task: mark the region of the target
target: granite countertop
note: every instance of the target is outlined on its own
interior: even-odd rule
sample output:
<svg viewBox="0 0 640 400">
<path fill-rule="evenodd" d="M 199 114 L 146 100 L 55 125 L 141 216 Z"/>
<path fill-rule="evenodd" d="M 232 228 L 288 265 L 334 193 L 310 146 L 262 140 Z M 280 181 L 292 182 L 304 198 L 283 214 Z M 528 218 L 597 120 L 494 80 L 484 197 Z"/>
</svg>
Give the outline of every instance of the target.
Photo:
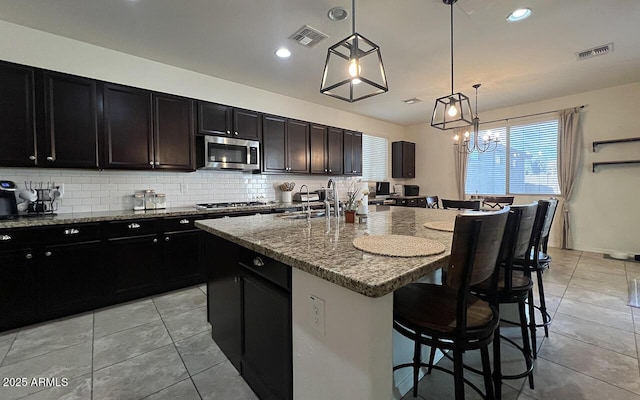
<svg viewBox="0 0 640 400">
<path fill-rule="evenodd" d="M 449 210 L 378 206 L 371 206 L 366 224 L 346 224 L 343 217 L 339 219 L 322 217 L 309 220 L 293 220 L 274 215 L 258 215 L 234 218 L 196 221 L 196 226 L 208 232 L 338 285 L 369 297 L 380 297 L 422 277 L 432 271 L 445 266 L 449 259 L 452 233 L 427 229 L 422 225 L 428 221 L 452 220 L 458 212 Z M 371 254 L 356 249 L 352 243 L 354 238 L 369 234 L 388 234 L 418 236 L 437 241 L 445 245 L 446 251 L 439 255 L 423 257 L 390 257 Z"/>
<path fill-rule="evenodd" d="M 301 203 L 292 203 L 270 202 L 262 205 L 256 205 L 252 206 L 205 210 L 192 207 L 179 207 L 156 210 L 139 211 L 129 210 L 77 213 L 62 213 L 55 215 L 51 215 L 20 217 L 18 219 L 0 220 L 0 229 L 22 228 L 66 224 L 88 223 L 93 222 L 122 220 L 164 217 L 177 217 L 191 215 L 222 214 L 240 212 L 267 210 L 276 209 L 297 208 L 301 207 Z M 312 203 L 309 204 L 316 206 L 323 203 Z"/>
</svg>

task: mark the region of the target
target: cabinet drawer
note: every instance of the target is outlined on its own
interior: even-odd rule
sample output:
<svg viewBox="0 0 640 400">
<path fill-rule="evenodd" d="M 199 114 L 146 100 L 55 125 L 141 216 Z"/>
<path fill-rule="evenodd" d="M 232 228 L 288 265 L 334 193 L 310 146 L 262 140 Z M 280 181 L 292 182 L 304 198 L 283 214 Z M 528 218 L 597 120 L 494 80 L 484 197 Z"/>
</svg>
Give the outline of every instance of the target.
<svg viewBox="0 0 640 400">
<path fill-rule="evenodd" d="M 5 229 L 0 231 L 0 250 L 11 249 L 30 243 L 34 242 L 36 238 L 35 236 L 36 230 L 34 229 Z"/>
<path fill-rule="evenodd" d="M 410 207 L 417 207 L 418 205 L 418 200 L 416 199 L 408 199 L 407 202 L 407 206 Z"/>
<path fill-rule="evenodd" d="M 246 269 L 251 271 L 286 290 L 291 290 L 291 275 L 290 267 L 284 264 L 260 254 L 247 250 L 242 250 L 240 257 L 240 265 Z"/>
<path fill-rule="evenodd" d="M 48 243 L 71 243 L 84 241 L 99 240 L 99 224 L 95 224 L 84 224 L 62 225 L 43 228 L 40 232 L 40 238 Z"/>
<path fill-rule="evenodd" d="M 197 229 L 194 225 L 195 221 L 205 218 L 201 215 L 188 215 L 190 216 L 185 216 L 173 218 L 167 218 L 163 220 L 163 232 L 169 232 L 180 231 Z"/>
<path fill-rule="evenodd" d="M 421 198 L 417 199 L 417 206 L 422 208 L 426 208 L 427 207 L 427 203 L 426 198 Z"/>
<path fill-rule="evenodd" d="M 406 199 L 396 199 L 395 201 L 395 205 L 398 206 L 407 206 L 408 204 L 408 200 Z"/>
<path fill-rule="evenodd" d="M 106 223 L 105 228 L 106 234 L 110 237 L 117 237 L 136 236 L 146 234 L 156 233 L 158 229 L 158 221 L 157 217 L 152 219 L 139 219 L 119 221 L 110 222 Z"/>
</svg>

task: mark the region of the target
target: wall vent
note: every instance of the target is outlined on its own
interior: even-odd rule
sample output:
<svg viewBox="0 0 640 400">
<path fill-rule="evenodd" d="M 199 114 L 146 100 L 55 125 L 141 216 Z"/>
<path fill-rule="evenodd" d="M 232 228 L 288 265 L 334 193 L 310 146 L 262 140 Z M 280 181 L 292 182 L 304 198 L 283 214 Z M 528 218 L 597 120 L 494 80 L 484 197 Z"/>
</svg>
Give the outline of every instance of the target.
<svg viewBox="0 0 640 400">
<path fill-rule="evenodd" d="M 600 46 L 590 49 L 582 51 L 576 53 L 577 60 L 579 61 L 583 60 L 597 56 L 609 54 L 613 51 L 613 42 L 605 45 Z"/>
<path fill-rule="evenodd" d="M 417 97 L 416 97 L 408 99 L 402 101 L 405 103 L 408 104 L 415 104 L 423 101 L 423 100 Z"/>
<path fill-rule="evenodd" d="M 306 47 L 313 47 L 323 40 L 329 37 L 323 33 L 318 30 L 307 25 L 304 26 L 294 33 L 288 38 L 294 40 L 300 44 Z"/>
</svg>

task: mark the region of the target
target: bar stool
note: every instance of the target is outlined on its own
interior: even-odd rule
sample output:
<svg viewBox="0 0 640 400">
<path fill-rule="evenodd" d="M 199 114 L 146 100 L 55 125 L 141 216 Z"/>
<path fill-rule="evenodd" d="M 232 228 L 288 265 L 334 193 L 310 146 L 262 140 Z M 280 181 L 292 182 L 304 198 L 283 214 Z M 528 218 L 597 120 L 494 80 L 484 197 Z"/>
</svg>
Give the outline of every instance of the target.
<svg viewBox="0 0 640 400">
<path fill-rule="evenodd" d="M 482 201 L 482 206 L 491 209 L 501 209 L 508 205 L 512 205 L 514 201 L 514 196 L 485 196 Z"/>
<path fill-rule="evenodd" d="M 513 264 L 514 256 L 520 256 L 528 251 L 535 220 L 538 205 L 536 201 L 528 205 L 510 206 L 510 212 L 502 244 L 497 292 L 494 296 L 491 292 L 491 284 L 490 280 L 471 287 L 471 292 L 481 298 L 494 303 L 495 308 L 502 304 L 517 304 L 519 313 L 519 325 L 521 329 L 522 341 L 524 345 L 520 346 L 512 340 L 500 335 L 500 325 L 496 329 L 493 342 L 494 366 L 494 381 L 496 398 L 501 399 L 502 381 L 506 379 L 517 379 L 528 377 L 530 389 L 534 389 L 532 353 L 528 331 L 529 327 L 526 314 L 526 303 L 533 286 L 530 276 L 521 271 L 513 271 Z M 506 340 L 521 351 L 524 357 L 526 368 L 524 372 L 507 376 L 502 373 L 501 358 L 501 339 Z"/>
<path fill-rule="evenodd" d="M 427 208 L 430 208 L 435 209 L 439 208 L 439 200 L 438 196 L 429 196 L 426 198 L 426 202 Z"/>
<path fill-rule="evenodd" d="M 529 312 L 529 322 L 534 359 L 537 358 L 536 331 L 536 327 L 543 327 L 545 332 L 545 336 L 548 337 L 548 327 L 551 323 L 551 317 L 547 310 L 546 305 L 542 275 L 544 271 L 548 269 L 551 261 L 551 257 L 541 251 L 542 244 L 547 242 L 558 201 L 557 199 L 551 199 L 547 200 L 539 200 L 537 212 L 529 248 L 529 250 L 520 256 L 516 255 L 512 269 L 522 271 L 527 275 L 531 277 L 534 272 L 537 277 L 537 283 L 540 306 L 536 307 L 534 301 L 533 290 L 530 291 L 528 300 Z M 540 310 L 543 322 L 540 324 L 536 324 L 535 310 L 537 307 Z"/>
<path fill-rule="evenodd" d="M 499 321 L 498 311 L 495 307 L 473 295 L 469 291 L 469 287 L 484 281 L 493 276 L 493 288 L 497 285 L 496 267 L 509 209 L 505 209 L 497 212 L 460 214 L 456 216 L 450 260 L 443 272 L 443 286 L 425 283 L 413 283 L 394 291 L 394 329 L 404 336 L 414 341 L 414 353 L 413 362 L 393 366 L 394 370 L 406 367 L 413 367 L 413 396 L 417 397 L 419 368 L 422 366 L 435 369 L 454 375 L 455 400 L 464 400 L 464 383 L 487 399 L 494 399 L 494 393 L 488 349 Z M 485 394 L 477 387 L 464 378 L 463 353 L 469 350 L 480 350 L 482 359 Z M 421 361 L 421 345 L 428 345 L 433 349 L 452 350 L 454 362 L 453 372 L 432 363 L 426 364 Z"/>
<path fill-rule="evenodd" d="M 481 206 L 481 200 L 456 200 L 442 199 L 442 205 L 444 209 L 448 209 L 469 210 L 479 211 Z"/>
</svg>

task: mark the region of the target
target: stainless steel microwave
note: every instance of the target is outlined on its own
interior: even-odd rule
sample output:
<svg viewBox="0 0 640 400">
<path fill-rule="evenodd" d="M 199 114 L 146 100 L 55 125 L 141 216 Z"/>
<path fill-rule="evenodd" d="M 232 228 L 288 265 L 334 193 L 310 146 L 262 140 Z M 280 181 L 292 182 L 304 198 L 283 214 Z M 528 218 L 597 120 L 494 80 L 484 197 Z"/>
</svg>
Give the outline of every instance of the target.
<svg viewBox="0 0 640 400">
<path fill-rule="evenodd" d="M 215 136 L 204 136 L 202 146 L 197 146 L 199 152 L 203 152 L 203 154 L 199 154 L 197 158 L 203 162 L 198 162 L 198 168 L 203 169 L 232 170 L 250 171 L 253 172 L 260 170 L 260 143 L 257 141 Z"/>
</svg>

